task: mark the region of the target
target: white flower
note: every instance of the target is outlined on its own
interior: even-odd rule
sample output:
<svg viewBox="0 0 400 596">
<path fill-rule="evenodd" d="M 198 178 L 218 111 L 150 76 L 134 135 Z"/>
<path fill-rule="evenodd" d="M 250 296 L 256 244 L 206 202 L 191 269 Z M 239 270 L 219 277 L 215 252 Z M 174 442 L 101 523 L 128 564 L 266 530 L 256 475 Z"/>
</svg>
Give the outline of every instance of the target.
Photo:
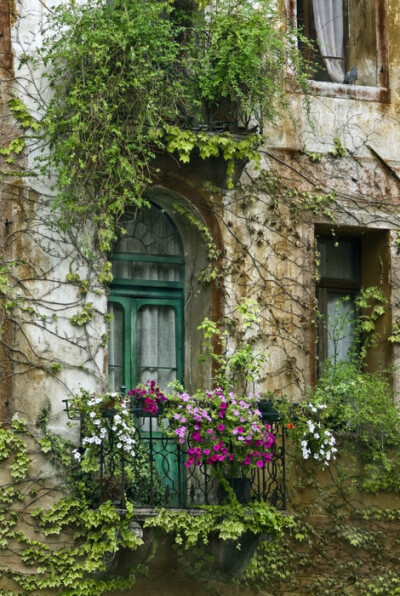
<svg viewBox="0 0 400 596">
<path fill-rule="evenodd" d="M 77 460 L 80 460 L 81 459 L 81 455 L 79 451 L 76 449 L 75 448 L 72 452 L 73 457 Z"/>
<path fill-rule="evenodd" d="M 320 437 L 321 436 L 317 433 L 314 433 L 314 437 L 315 439 L 319 439 Z"/>
</svg>

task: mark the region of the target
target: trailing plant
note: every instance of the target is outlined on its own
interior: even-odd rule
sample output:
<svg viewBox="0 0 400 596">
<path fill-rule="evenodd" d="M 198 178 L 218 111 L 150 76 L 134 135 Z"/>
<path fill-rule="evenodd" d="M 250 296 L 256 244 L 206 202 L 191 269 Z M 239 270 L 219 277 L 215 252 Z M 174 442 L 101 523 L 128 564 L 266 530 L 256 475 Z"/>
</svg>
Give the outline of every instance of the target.
<svg viewBox="0 0 400 596">
<path fill-rule="evenodd" d="M 194 516 L 184 510 L 176 511 L 162 510 L 156 517 L 146 519 L 145 527 L 157 527 L 164 532 L 173 534 L 175 543 L 187 549 L 203 544 L 207 545 L 214 532 L 222 540 L 231 540 L 238 541 L 244 533 L 248 531 L 254 534 L 265 533 L 272 539 L 276 539 L 284 529 L 292 527 L 292 520 L 290 516 L 286 516 L 262 502 L 254 502 L 247 506 L 240 505 L 235 499 L 230 499 L 227 504 L 214 506 L 203 506 L 201 514 Z"/>
<path fill-rule="evenodd" d="M 377 594 L 381 596 L 396 594 L 400 578 L 397 537 L 398 531 L 400 483 L 399 479 L 398 452 L 400 445 L 400 412 L 393 398 L 393 392 L 386 372 L 369 373 L 362 370 L 358 359 L 336 363 L 328 362 L 314 389 L 307 393 L 304 403 L 294 407 L 281 392 L 269 396 L 281 414 L 289 440 L 286 444 L 287 464 L 293 488 L 288 496 L 293 517 L 293 525 L 271 549 L 263 543 L 239 582 L 261 589 L 267 584 L 271 594 L 296 593 L 300 589 L 307 593 L 320 594 L 349 593 L 363 595 Z M 325 471 L 311 472 L 311 468 L 319 465 L 324 456 L 312 457 L 323 435 L 317 425 L 324 423 L 336 441 L 337 451 L 325 464 Z M 392 508 L 381 507 L 380 502 L 390 496 Z M 305 446 L 303 433 L 304 423 L 310 433 Z M 336 557 L 333 565 L 329 559 L 329 553 Z"/>
<path fill-rule="evenodd" d="M 45 65 L 52 96 L 45 109 L 43 136 L 51 152 L 41 157 L 42 169 L 46 172 L 55 170 L 57 174 L 57 196 L 53 205 L 60 210 L 65 228 L 89 220 L 97 227 L 98 244 L 107 251 L 116 237 L 115 225 L 128 207 L 141 207 L 147 204 L 142 192 L 152 183 L 156 171 L 154 159 L 159 151 L 175 151 L 183 162 L 188 161 L 196 150 L 202 158 L 221 154 L 228 163 L 228 182 L 230 186 L 234 160 L 260 159 L 253 146 L 260 140 L 255 135 L 238 139 L 224 133 L 205 134 L 201 129 L 211 127 L 210 110 L 215 107 L 227 113 L 226 119 L 245 124 L 254 116 L 261 127 L 264 119 L 271 121 L 288 108 L 284 83 L 289 62 L 292 76 L 298 80 L 305 92 L 306 85 L 301 66 L 302 58 L 296 47 L 295 35 L 272 0 L 258 2 L 223 0 L 215 10 L 211 4 L 203 17 L 200 11 L 188 26 L 188 15 L 173 2 L 157 0 L 148 2 L 116 0 L 110 3 L 98 0 L 84 4 L 76 3 L 57 6 L 48 21 L 37 63 Z M 25 119 L 32 128 L 37 125 Z"/>
<path fill-rule="evenodd" d="M 122 516 L 109 501 L 92 510 L 81 492 L 80 499 L 69 492 L 64 478 L 55 489 L 54 478 L 32 476 L 32 459 L 38 460 L 38 449 L 37 438 L 22 419 L 15 417 L 8 428 L 0 427 L 0 438 L 1 452 L 0 456 L 2 485 L 0 495 L 0 549 L 3 554 L 12 553 L 12 557 L 3 558 L 0 573 L 0 594 L 41 594 L 60 593 L 71 596 L 95 596 L 111 590 L 121 590 L 129 588 L 134 582 L 134 571 L 126 577 L 111 577 L 106 574 L 108 564 L 121 548 L 136 549 L 142 542 L 130 527 L 134 509 L 130 504 Z M 51 507 L 45 504 L 49 492 L 58 497 Z M 11 482 L 7 481 L 7 470 L 10 474 Z M 58 447 L 66 453 L 65 447 Z M 47 451 L 45 442 L 43 451 Z"/>
<path fill-rule="evenodd" d="M 229 320 L 223 320 L 218 324 L 206 317 L 199 327 L 203 332 L 204 337 L 203 346 L 203 352 L 199 358 L 200 363 L 208 359 L 213 362 L 214 370 L 214 383 L 228 394 L 233 389 L 245 391 L 249 385 L 255 386 L 263 373 L 263 367 L 268 360 L 268 355 L 265 351 L 255 352 L 252 339 L 259 332 L 260 314 L 258 305 L 255 300 L 248 298 L 241 301 L 236 308 L 235 317 Z M 235 340 L 231 341 L 234 333 Z"/>
</svg>

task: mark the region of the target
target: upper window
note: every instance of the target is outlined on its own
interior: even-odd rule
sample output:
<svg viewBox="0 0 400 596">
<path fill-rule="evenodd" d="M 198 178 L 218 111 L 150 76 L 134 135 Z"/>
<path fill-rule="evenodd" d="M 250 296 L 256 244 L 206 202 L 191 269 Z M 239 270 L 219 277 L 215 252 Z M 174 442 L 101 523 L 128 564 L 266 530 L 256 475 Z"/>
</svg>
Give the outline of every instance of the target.
<svg viewBox="0 0 400 596">
<path fill-rule="evenodd" d="M 299 45 L 311 67 L 310 78 L 316 81 L 340 84 L 345 84 L 351 97 L 356 87 L 374 87 L 387 88 L 388 84 L 386 31 L 385 26 L 385 0 L 290 0 L 292 10 L 297 20 L 297 25 L 312 43 L 311 47 L 299 40 Z"/>
</svg>

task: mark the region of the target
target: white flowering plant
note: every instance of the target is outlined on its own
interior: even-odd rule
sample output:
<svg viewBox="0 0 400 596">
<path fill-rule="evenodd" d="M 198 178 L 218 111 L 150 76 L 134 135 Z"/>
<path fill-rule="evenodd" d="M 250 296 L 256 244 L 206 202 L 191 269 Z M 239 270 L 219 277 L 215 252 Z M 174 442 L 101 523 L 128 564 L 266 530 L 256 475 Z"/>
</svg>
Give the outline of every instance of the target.
<svg viewBox="0 0 400 596">
<path fill-rule="evenodd" d="M 91 395 L 82 389 L 80 394 L 72 399 L 69 404 L 69 412 L 76 418 L 81 418 L 81 444 L 79 448 L 75 447 L 72 451 L 72 456 L 80 465 L 82 470 L 86 472 L 98 472 L 102 463 L 104 468 L 111 467 L 113 474 L 118 473 L 118 469 L 122 469 L 135 455 L 135 430 L 129 408 L 129 401 L 116 392 L 109 392 L 99 395 Z"/>
<path fill-rule="evenodd" d="M 311 460 L 325 467 L 329 466 L 331 462 L 335 460 L 337 452 L 336 439 L 330 427 L 328 408 L 326 404 L 308 401 L 297 405 L 291 422 L 286 423 L 287 434 L 293 438 L 300 447 L 301 455 L 304 460 Z"/>
<path fill-rule="evenodd" d="M 310 402 L 302 406 L 304 419 L 300 443 L 303 459 L 312 459 L 322 463 L 324 466 L 328 466 L 336 457 L 337 450 L 335 437 L 330 429 L 326 427 L 323 414 L 327 408 L 326 404 L 312 404 Z"/>
</svg>

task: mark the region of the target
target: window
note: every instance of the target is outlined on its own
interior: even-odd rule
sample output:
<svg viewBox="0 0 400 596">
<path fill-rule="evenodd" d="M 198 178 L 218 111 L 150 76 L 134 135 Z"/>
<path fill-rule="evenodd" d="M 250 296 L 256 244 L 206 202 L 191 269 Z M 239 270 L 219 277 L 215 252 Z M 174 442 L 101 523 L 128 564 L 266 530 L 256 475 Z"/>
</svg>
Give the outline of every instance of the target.
<svg viewBox="0 0 400 596">
<path fill-rule="evenodd" d="M 138 216 L 127 217 L 124 223 L 125 233 L 118 242 L 112 256 L 112 271 L 114 276 L 109 299 L 109 311 L 113 316 L 110 328 L 109 355 L 109 373 L 111 385 L 116 388 L 124 384 L 128 389 L 149 379 L 155 379 L 162 388 L 166 388 L 169 383 L 176 379 L 183 381 L 183 318 L 184 260 L 182 243 L 177 228 L 167 214 L 154 204 L 151 208 L 142 210 Z"/>
<path fill-rule="evenodd" d="M 314 71 L 309 76 L 315 81 L 343 84 L 347 72 L 356 66 L 358 73 L 357 80 L 346 87 L 351 97 L 357 87 L 373 87 L 388 88 L 388 81 L 385 6 L 384 0 L 290 0 L 291 12 L 299 27 L 307 38 L 313 42 L 312 49 L 299 39 L 299 46 L 308 62 L 313 65 Z"/>
<path fill-rule="evenodd" d="M 318 358 L 318 372 L 320 372 L 324 361 L 329 358 L 334 362 L 348 359 L 353 348 L 356 317 L 361 313 L 357 312 L 354 301 L 361 288 L 376 286 L 381 290 L 390 306 L 390 253 L 388 231 L 382 230 L 339 230 L 333 235 L 322 230 L 318 231 L 316 244 L 319 257 L 319 279 L 316 290 L 319 311 L 321 315 L 318 332 L 317 354 Z M 391 315 L 389 307 L 386 313 L 376 324 L 378 343 L 369 349 L 366 360 L 366 364 L 370 370 L 375 370 L 381 366 L 388 368 L 391 363 L 391 346 L 387 340 L 391 327 Z"/>
<path fill-rule="evenodd" d="M 320 236 L 317 242 L 317 247 L 320 258 L 320 265 L 319 269 L 320 279 L 317 290 L 317 295 L 319 311 L 322 317 L 320 324 L 318 343 L 318 352 L 320 364 L 329 358 L 333 362 L 340 360 L 347 360 L 353 345 L 356 311 L 354 300 L 360 289 L 360 243 L 358 238 L 342 238 L 338 240 L 330 236 Z"/>
</svg>

